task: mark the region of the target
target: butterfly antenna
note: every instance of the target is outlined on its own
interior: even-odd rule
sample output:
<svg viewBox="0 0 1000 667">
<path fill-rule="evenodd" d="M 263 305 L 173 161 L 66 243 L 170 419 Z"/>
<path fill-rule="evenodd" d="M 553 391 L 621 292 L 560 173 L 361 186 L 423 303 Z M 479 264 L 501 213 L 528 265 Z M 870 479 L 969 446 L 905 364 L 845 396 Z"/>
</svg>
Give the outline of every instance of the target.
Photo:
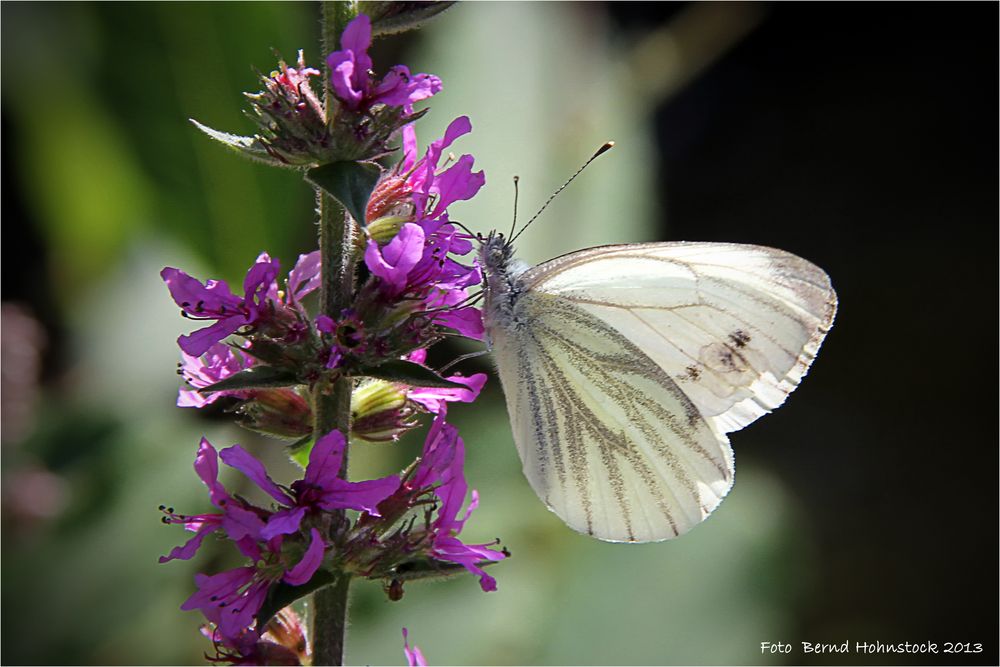
<svg viewBox="0 0 1000 667">
<path fill-rule="evenodd" d="M 509 232 L 508 237 L 513 237 L 515 232 L 517 219 L 518 199 L 519 187 L 518 189 L 519 178 L 516 174 L 513 178 L 514 192 L 514 196 L 513 219 L 510 234 Z"/>
<path fill-rule="evenodd" d="M 473 238 L 477 236 L 477 234 L 471 231 L 469 228 L 459 221 L 455 220 L 449 220 L 448 223 L 457 226 Z"/>
<path fill-rule="evenodd" d="M 613 141 L 608 141 L 599 148 L 575 173 L 550 196 L 538 211 L 507 243 L 512 244 L 549 205 L 556 197 L 598 157 L 609 150 L 615 145 Z"/>
</svg>

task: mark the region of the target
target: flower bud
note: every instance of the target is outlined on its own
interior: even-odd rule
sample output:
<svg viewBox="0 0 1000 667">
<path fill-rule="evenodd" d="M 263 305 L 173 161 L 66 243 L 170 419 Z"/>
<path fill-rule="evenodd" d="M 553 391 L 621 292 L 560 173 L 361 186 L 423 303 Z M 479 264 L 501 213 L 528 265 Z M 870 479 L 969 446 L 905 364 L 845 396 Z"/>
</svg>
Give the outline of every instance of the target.
<svg viewBox="0 0 1000 667">
<path fill-rule="evenodd" d="M 267 624 L 262 639 L 272 642 L 297 657 L 299 662 L 294 664 L 310 664 L 309 646 L 305 628 L 300 618 L 290 606 L 279 611 Z"/>
<path fill-rule="evenodd" d="M 296 390 L 285 388 L 276 389 L 254 390 L 252 399 L 241 405 L 238 410 L 240 425 L 252 430 L 283 438 L 296 439 L 312 434 L 312 411 L 308 402 Z"/>
<path fill-rule="evenodd" d="M 413 190 L 411 185 L 403 178 L 397 174 L 393 173 L 377 182 L 366 206 L 366 220 L 370 227 L 374 220 L 388 216 L 393 216 L 408 220 L 413 217 Z M 386 237 L 387 242 L 394 234 Z"/>
<path fill-rule="evenodd" d="M 419 424 L 414 417 L 417 411 L 414 405 L 407 400 L 406 387 L 381 380 L 371 380 L 359 386 L 352 394 L 351 404 L 352 416 L 352 439 L 372 443 L 383 443 L 395 441 L 405 432 Z"/>
</svg>

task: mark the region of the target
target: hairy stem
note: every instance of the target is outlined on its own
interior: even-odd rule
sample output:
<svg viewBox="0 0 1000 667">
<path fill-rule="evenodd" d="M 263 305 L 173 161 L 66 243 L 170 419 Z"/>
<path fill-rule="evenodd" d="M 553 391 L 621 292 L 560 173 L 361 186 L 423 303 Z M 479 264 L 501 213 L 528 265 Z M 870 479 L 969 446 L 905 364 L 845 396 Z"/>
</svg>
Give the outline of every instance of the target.
<svg viewBox="0 0 1000 667">
<path fill-rule="evenodd" d="M 320 311 L 335 320 L 339 319 L 340 313 L 350 302 L 354 286 L 353 222 L 334 199 L 317 190 L 317 206 L 319 217 L 319 240 L 322 268 L 322 281 L 320 293 Z M 350 575 L 341 574 L 335 582 L 312 595 L 312 637 L 314 665 L 343 665 Z M 350 401 L 352 386 L 350 379 L 341 379 L 332 385 L 318 386 L 314 398 L 314 435 L 318 437 L 336 429 L 348 437 L 350 426 Z M 352 3 L 325 0 L 322 4 L 322 43 L 324 56 L 337 49 L 339 37 L 350 17 Z M 331 536 L 336 541 L 347 521 L 342 510 L 332 516 Z M 329 85 L 329 72 L 325 73 L 325 99 L 329 122 L 333 117 L 334 100 Z M 347 479 L 348 458 L 346 450 L 339 476 Z"/>
</svg>

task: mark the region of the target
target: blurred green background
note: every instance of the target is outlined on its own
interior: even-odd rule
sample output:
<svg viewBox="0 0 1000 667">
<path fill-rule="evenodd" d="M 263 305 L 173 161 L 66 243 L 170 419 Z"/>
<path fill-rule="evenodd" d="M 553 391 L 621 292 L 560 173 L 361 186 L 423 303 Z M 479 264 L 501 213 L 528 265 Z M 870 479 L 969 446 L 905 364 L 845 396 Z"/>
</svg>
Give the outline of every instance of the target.
<svg viewBox="0 0 1000 667">
<path fill-rule="evenodd" d="M 399 62 L 440 76 L 446 85 L 417 129 L 424 145 L 460 113 L 470 115 L 475 130 L 452 149 L 474 154 L 488 184 L 476 200 L 453 207 L 455 216 L 477 231 L 510 225 L 513 174 L 520 175 L 522 214 L 530 212 L 605 139 L 619 144 L 555 202 L 519 246 L 530 262 L 598 243 L 676 239 L 751 242 L 785 248 L 828 270 L 842 299 L 838 321 L 807 381 L 782 410 L 732 437 L 738 465 L 736 487 L 714 516 L 680 541 L 638 546 L 604 544 L 576 534 L 545 510 L 523 480 L 495 380 L 477 405 L 451 410 L 469 448 L 467 475 L 483 501 L 465 536 L 475 542 L 500 536 L 514 558 L 493 568 L 500 591 L 483 595 L 472 578 L 408 587 L 403 601 L 391 604 L 374 582 L 355 585 L 349 651 L 351 663 L 400 664 L 403 625 L 433 664 L 606 664 L 997 663 L 996 367 L 997 118 L 996 5 L 791 5 L 483 2 L 460 5 L 420 32 L 380 41 L 373 52 L 378 70 Z M 251 131 L 239 93 L 256 89 L 254 71 L 274 67 L 273 49 L 320 63 L 316 4 L 262 3 L 6 3 L 2 4 L 3 358 L 2 650 L 4 664 L 197 664 L 209 645 L 197 634 L 198 614 L 179 612 L 197 570 L 226 567 L 226 555 L 206 549 L 191 563 L 155 561 L 185 536 L 158 523 L 160 502 L 190 513 L 209 506 L 190 464 L 202 433 L 220 447 L 239 441 L 267 459 L 287 482 L 293 473 L 277 445 L 229 425 L 223 413 L 175 409 L 177 335 L 188 330 L 158 277 L 164 264 L 236 282 L 263 248 L 289 265 L 315 242 L 311 192 L 298 176 L 242 161 L 198 134 L 187 118 L 238 134 Z M 818 657 L 800 652 L 798 642 L 847 641 L 981 642 L 982 654 Z M 421 447 L 420 433 L 396 446 L 355 450 L 351 476 L 385 474 L 404 465 Z M 761 654 L 761 641 L 794 643 L 790 655 Z M 465 371 L 489 368 L 482 358 Z"/>
</svg>

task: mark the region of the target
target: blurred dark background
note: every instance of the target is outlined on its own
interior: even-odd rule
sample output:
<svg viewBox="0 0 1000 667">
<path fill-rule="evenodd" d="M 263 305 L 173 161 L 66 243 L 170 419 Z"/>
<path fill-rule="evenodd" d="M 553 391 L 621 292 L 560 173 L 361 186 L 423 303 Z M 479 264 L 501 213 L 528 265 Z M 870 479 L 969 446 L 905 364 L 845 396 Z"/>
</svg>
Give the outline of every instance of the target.
<svg viewBox="0 0 1000 667">
<path fill-rule="evenodd" d="M 352 662 L 401 662 L 399 627 L 405 624 L 432 664 L 797 664 L 997 664 L 997 398 L 997 182 L 997 4 L 472 3 L 452 9 L 426 30 L 377 43 L 376 68 L 401 62 L 442 76 L 446 88 L 419 129 L 424 144 L 460 112 L 471 116 L 475 131 L 452 150 L 474 154 L 489 186 L 460 216 L 480 230 L 508 224 L 511 174 L 521 174 L 523 209 L 532 208 L 607 137 L 619 141 L 523 238 L 522 254 L 533 262 L 594 243 L 639 240 L 721 240 L 776 246 L 810 259 L 830 273 L 841 300 L 837 322 L 807 380 L 782 410 L 731 437 L 738 462 L 736 488 L 714 517 L 680 541 L 644 546 L 605 545 L 574 534 L 541 507 L 521 477 L 496 385 L 475 408 L 454 411 L 470 451 L 467 476 L 484 498 L 474 526 L 482 542 L 500 534 L 515 556 L 496 568 L 500 591 L 484 596 L 472 581 L 413 587 L 399 604 L 388 603 L 376 585 L 356 585 Z M 318 8 L 306 3 L 4 3 L 2 7 L 3 347 L 3 642 L 5 663 L 188 663 L 206 651 L 195 615 L 178 611 L 196 570 L 225 562 L 211 552 L 190 564 L 156 565 L 156 559 L 184 536 L 158 524 L 158 502 L 193 511 L 208 505 L 189 465 L 202 432 L 220 447 L 239 440 L 280 465 L 280 448 L 232 427 L 217 410 L 199 414 L 174 408 L 173 339 L 185 329 L 156 274 L 164 264 L 179 265 L 197 276 L 237 279 L 262 248 L 290 263 L 313 243 L 310 189 L 295 175 L 242 162 L 191 129 L 188 116 L 227 131 L 248 132 L 239 92 L 255 90 L 251 67 L 273 68 L 272 47 L 291 60 L 299 47 L 317 65 Z M 980 643 L 981 654 L 816 656 L 802 653 L 798 643 L 848 641 Z M 351 465 L 355 477 L 399 468 L 420 448 L 420 437 L 359 454 Z M 760 655 L 761 641 L 793 643 L 787 655 Z"/>
</svg>

